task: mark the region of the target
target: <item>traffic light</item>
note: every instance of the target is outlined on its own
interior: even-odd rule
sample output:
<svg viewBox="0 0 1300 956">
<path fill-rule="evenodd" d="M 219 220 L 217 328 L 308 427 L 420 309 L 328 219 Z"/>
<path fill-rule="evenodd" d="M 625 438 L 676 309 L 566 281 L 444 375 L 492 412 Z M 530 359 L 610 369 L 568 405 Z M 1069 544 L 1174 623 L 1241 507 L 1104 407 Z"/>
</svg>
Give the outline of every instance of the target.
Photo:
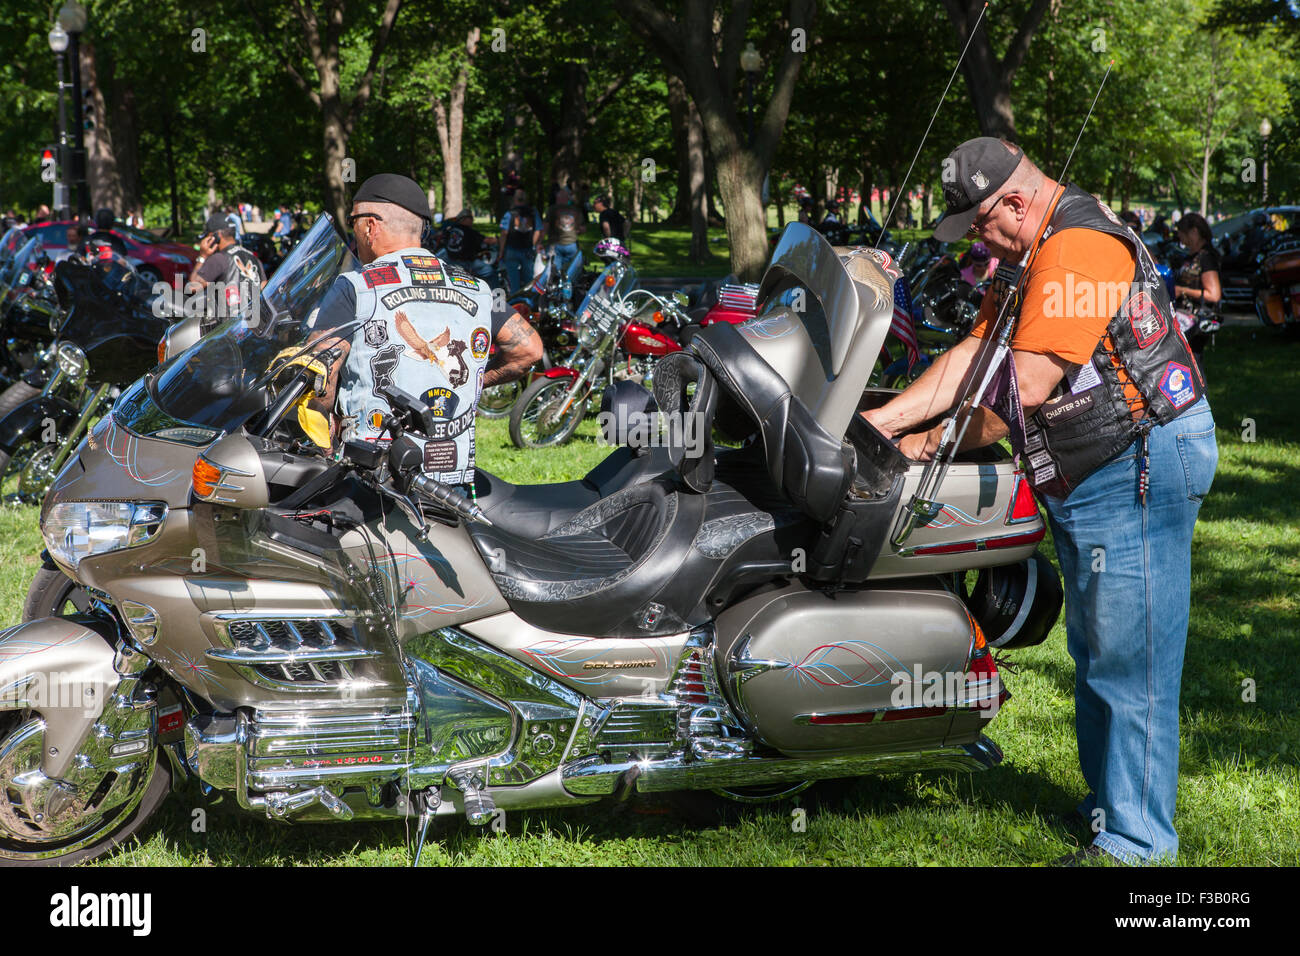
<svg viewBox="0 0 1300 956">
<path fill-rule="evenodd" d="M 94 111 L 93 88 L 85 88 L 83 91 L 82 103 L 83 103 L 82 111 L 83 115 L 82 117 L 83 127 L 86 131 L 94 128 Z"/>
<path fill-rule="evenodd" d="M 61 149 L 59 144 L 43 146 L 40 157 L 41 175 L 42 181 L 50 183 L 56 182 L 59 178 L 59 173 L 62 168 L 62 162 Z"/>
</svg>

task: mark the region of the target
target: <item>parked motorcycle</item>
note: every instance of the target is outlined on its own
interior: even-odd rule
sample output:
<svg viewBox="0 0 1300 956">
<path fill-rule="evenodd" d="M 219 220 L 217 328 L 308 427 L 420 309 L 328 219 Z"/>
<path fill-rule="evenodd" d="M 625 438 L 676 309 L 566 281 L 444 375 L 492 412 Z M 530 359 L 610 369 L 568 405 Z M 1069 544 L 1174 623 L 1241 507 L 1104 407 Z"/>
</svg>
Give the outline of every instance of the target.
<svg viewBox="0 0 1300 956">
<path fill-rule="evenodd" d="M 0 396 L 0 416 L 4 415 L 18 403 L 34 396 L 40 389 L 22 388 L 22 376 L 34 367 L 48 349 L 52 335 L 50 327 L 52 318 L 60 308 L 45 267 L 47 263 L 39 240 L 34 238 L 23 240 L 23 233 L 12 229 L 0 242 L 0 340 L 4 346 L 0 351 L 0 385 L 6 389 Z"/>
<path fill-rule="evenodd" d="M 1259 265 L 1254 280 L 1254 299 L 1256 314 L 1266 326 L 1300 328 L 1300 231 L 1294 230 L 1278 234 L 1268 241 L 1259 254 Z"/>
<path fill-rule="evenodd" d="M 50 329 L 56 340 L 40 362 L 0 400 L 12 399 L 12 406 L 0 421 L 0 488 L 9 500 L 38 504 L 95 419 L 106 414 L 123 387 L 157 363 L 158 345 L 172 318 L 157 315 L 154 289 L 118 256 L 86 263 L 70 259 L 58 263 L 53 274 L 59 300 L 68 306 L 52 314 Z M 15 389 L 23 389 L 14 401 Z"/>
<path fill-rule="evenodd" d="M 592 286 L 577 312 L 576 345 L 564 362 L 542 370 L 533 377 L 510 412 L 510 437 L 518 448 L 554 447 L 568 442 L 590 410 L 600 401 L 599 385 L 627 380 L 646 385 L 652 384 L 655 364 L 664 356 L 682 350 L 680 335 L 691 323 L 677 301 L 665 299 L 637 286 L 636 269 L 621 257 L 611 262 Z"/>
<path fill-rule="evenodd" d="M 595 278 L 595 274 L 583 271 L 583 259 L 580 253 L 563 272 L 554 267 L 554 253 L 548 250 L 537 258 L 540 265 L 532 283 L 508 298 L 507 304 L 521 314 L 538 333 L 543 345 L 542 369 L 549 369 L 571 352 L 577 342 L 578 326 L 574 306 L 587 292 Z M 478 414 L 487 418 L 503 418 L 509 415 L 525 388 L 525 383 L 518 379 L 484 389 L 478 407 Z"/>
<path fill-rule="evenodd" d="M 353 265 L 325 216 L 266 287 L 266 320 L 254 328 L 233 319 L 130 387 L 60 474 L 44 504 L 41 528 L 54 567 L 37 584 L 48 589 L 64 574 L 90 597 L 87 613 L 30 620 L 0 635 L 0 863 L 71 863 L 99 856 L 138 832 L 171 791 L 196 780 L 250 813 L 276 821 L 418 820 L 415 859 L 435 815 L 486 825 L 504 812 L 686 790 L 744 801 L 779 798 L 815 780 L 937 768 L 975 770 L 997 765 L 1002 753 L 983 733 L 1008 697 L 989 649 L 1039 642 L 1060 610 L 1050 565 L 1033 555 L 1045 529 L 1020 470 L 995 447 L 951 467 L 932 515 L 894 545 L 890 536 L 921 473 L 856 412 L 890 397 L 863 389 L 890 322 L 890 274 L 868 253 L 840 257 L 812 230 L 791 225 L 761 285 L 759 318 L 742 325 L 716 323 L 662 363 L 654 381 L 658 405 L 748 444 L 618 448 L 582 480 L 526 488 L 480 473 L 475 503 L 423 474 L 419 436 L 437 436 L 447 423 L 415 397 L 389 389 L 388 443 L 351 442 L 333 451 L 316 446 L 304 400 L 322 387 L 330 340 L 358 330 L 312 328 L 325 277 Z M 968 596 L 957 583 L 973 568 L 988 582 Z"/>
</svg>

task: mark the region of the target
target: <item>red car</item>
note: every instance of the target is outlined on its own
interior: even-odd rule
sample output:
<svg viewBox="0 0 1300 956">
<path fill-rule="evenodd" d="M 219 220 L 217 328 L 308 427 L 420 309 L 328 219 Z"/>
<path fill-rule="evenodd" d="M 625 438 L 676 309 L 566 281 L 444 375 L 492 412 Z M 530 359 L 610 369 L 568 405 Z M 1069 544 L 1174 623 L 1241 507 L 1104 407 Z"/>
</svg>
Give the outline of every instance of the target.
<svg viewBox="0 0 1300 956">
<path fill-rule="evenodd" d="M 127 257 L 145 279 L 151 283 L 162 281 L 171 285 L 178 275 L 182 284 L 192 271 L 198 256 L 197 251 L 190 246 L 159 238 L 151 233 L 119 223 L 109 231 L 121 239 L 127 250 Z M 43 247 L 52 259 L 61 258 L 68 250 L 67 231 L 74 221 L 55 221 L 25 227 L 26 234 L 40 238 Z"/>
</svg>

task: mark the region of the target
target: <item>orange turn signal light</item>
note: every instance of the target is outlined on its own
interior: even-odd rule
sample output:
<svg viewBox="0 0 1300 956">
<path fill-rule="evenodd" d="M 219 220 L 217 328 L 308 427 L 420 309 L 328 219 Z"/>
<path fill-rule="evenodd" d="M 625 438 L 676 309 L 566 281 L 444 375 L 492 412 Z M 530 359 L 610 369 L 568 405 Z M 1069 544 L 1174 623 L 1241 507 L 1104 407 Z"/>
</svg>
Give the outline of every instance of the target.
<svg viewBox="0 0 1300 956">
<path fill-rule="evenodd" d="M 159 343 L 157 347 L 157 360 L 158 364 L 162 364 L 164 362 L 167 348 L 166 337 L 164 337 Z"/>
<path fill-rule="evenodd" d="M 613 275 L 610 275 L 605 278 L 604 282 L 607 287 L 611 287 L 615 284 L 616 280 Z"/>
<path fill-rule="evenodd" d="M 192 471 L 192 486 L 195 493 L 199 498 L 206 498 L 213 494 L 216 486 L 221 480 L 222 470 L 202 458 L 197 458 Z"/>
<path fill-rule="evenodd" d="M 662 323 L 664 320 L 663 312 L 656 310 L 653 314 L 653 319 L 656 324 Z"/>
</svg>

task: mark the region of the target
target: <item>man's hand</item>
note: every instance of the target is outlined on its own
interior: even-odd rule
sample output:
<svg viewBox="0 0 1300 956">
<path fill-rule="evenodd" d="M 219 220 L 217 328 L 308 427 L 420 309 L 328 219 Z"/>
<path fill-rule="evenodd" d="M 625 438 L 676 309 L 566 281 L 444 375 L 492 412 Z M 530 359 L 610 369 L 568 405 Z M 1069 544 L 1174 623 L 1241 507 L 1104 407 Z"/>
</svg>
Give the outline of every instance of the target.
<svg viewBox="0 0 1300 956">
<path fill-rule="evenodd" d="M 893 438 L 893 432 L 885 423 L 887 415 L 882 408 L 875 408 L 861 413 L 862 417 L 874 427 L 886 438 Z"/>
<path fill-rule="evenodd" d="M 206 258 L 211 256 L 218 251 L 218 246 L 217 237 L 213 234 L 208 234 L 201 238 L 199 244 L 199 250 L 201 255 Z"/>
<path fill-rule="evenodd" d="M 942 425 L 926 431 L 907 434 L 898 443 L 898 450 L 907 458 L 918 461 L 928 461 L 932 459 L 938 448 L 942 432 Z"/>
</svg>

